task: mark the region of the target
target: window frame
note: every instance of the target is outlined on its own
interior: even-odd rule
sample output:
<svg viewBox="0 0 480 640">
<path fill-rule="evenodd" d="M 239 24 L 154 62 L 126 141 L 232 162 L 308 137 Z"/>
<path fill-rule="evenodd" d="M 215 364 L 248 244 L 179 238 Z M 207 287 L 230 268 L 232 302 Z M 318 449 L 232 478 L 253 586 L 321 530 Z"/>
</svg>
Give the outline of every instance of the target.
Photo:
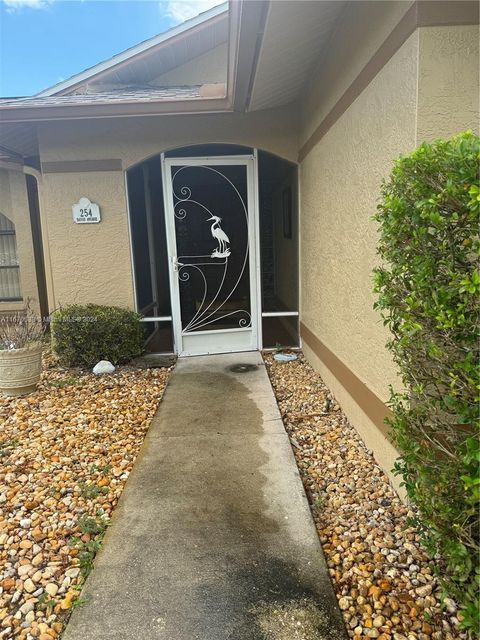
<svg viewBox="0 0 480 640">
<path fill-rule="evenodd" d="M 16 229 L 15 228 L 11 229 L 0 229 L 0 236 L 14 236 L 15 240 L 15 257 L 17 260 L 17 264 L 12 264 L 6 265 L 0 264 L 0 269 L 16 269 L 18 274 L 20 274 L 20 266 L 18 263 L 18 251 L 16 239 Z M 0 292 L 0 303 L 11 302 L 19 302 L 23 301 L 23 296 L 3 297 Z M 8 217 L 3 214 L 0 214 L 9 222 L 14 226 L 14 224 Z M 18 275 L 19 287 L 21 291 L 21 286 L 20 275 Z"/>
</svg>

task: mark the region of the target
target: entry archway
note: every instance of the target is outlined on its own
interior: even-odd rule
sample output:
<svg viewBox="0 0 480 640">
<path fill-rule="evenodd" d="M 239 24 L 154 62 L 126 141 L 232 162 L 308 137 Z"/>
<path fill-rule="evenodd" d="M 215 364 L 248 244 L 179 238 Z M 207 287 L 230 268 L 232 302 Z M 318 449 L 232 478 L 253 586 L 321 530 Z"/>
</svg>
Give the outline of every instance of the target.
<svg viewBox="0 0 480 640">
<path fill-rule="evenodd" d="M 127 170 L 127 179 L 131 245 L 137 309 L 144 317 L 148 335 L 147 344 L 150 351 L 191 353 L 181 342 L 191 340 L 192 327 L 197 331 L 194 342 L 204 341 L 202 353 L 221 352 L 281 346 L 299 347 L 298 316 L 298 198 L 296 165 L 264 151 L 232 144 L 207 144 L 174 149 L 150 158 Z M 228 228 L 239 242 L 238 213 L 233 212 L 234 200 L 228 207 L 220 202 L 228 197 L 228 190 L 207 180 L 202 186 L 200 176 L 215 175 L 215 167 L 207 171 L 208 162 L 216 167 L 233 167 L 248 164 L 252 160 L 252 182 L 251 219 L 254 223 L 255 246 L 250 244 L 249 255 L 256 288 L 250 291 L 258 303 L 252 305 L 256 323 L 254 340 L 243 346 L 233 335 L 235 328 L 226 322 L 234 316 L 241 322 L 239 300 L 245 300 L 245 283 L 238 289 L 236 298 L 223 290 L 217 291 L 212 273 L 220 269 L 228 281 L 228 272 L 226 265 L 211 266 L 221 260 L 229 262 L 229 271 L 234 263 L 234 255 L 226 255 L 231 247 L 225 243 L 222 251 L 209 246 L 214 238 L 218 241 L 221 233 L 230 241 Z M 217 203 L 213 205 L 209 222 L 193 212 L 190 220 L 198 219 L 190 229 L 175 216 L 174 208 L 182 199 L 182 195 L 174 196 L 171 187 L 171 167 L 176 167 L 193 182 L 212 206 L 213 190 L 217 189 Z M 186 254 L 205 255 L 208 266 L 181 263 L 181 291 L 172 277 L 178 277 L 178 264 L 172 266 L 172 259 L 176 259 L 178 245 L 191 247 Z M 207 206 L 194 197 L 185 198 L 186 190 L 182 200 L 198 212 Z M 230 337 L 223 335 L 221 340 L 211 338 L 215 331 L 233 333 Z M 211 280 L 212 287 L 206 291 L 204 286 L 205 272 Z M 239 325 L 246 334 L 250 324 Z M 176 308 L 180 299 L 183 309 Z M 179 317 L 184 327 L 179 327 Z M 188 166 L 197 168 L 186 170 Z"/>
</svg>

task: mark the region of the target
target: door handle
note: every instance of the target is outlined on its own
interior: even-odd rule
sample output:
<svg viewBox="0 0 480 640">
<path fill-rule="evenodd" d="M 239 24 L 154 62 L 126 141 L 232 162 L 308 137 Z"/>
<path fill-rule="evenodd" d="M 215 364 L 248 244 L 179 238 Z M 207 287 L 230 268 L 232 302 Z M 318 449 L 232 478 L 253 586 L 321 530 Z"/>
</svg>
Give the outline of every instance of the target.
<svg viewBox="0 0 480 640">
<path fill-rule="evenodd" d="M 171 256 L 171 261 L 174 271 L 178 272 L 179 268 L 179 267 L 183 266 L 183 264 L 179 262 L 177 257 L 175 256 Z"/>
</svg>

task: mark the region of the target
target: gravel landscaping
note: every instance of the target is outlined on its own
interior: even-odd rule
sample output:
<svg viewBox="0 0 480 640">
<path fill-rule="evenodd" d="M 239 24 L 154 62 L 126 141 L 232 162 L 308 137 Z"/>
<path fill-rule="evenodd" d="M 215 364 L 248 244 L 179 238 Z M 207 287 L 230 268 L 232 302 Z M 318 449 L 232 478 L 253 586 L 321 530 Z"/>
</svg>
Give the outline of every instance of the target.
<svg viewBox="0 0 480 640">
<path fill-rule="evenodd" d="M 400 499 L 355 430 L 349 423 L 322 380 L 301 356 L 296 362 L 284 363 L 275 362 L 271 354 L 265 354 L 264 358 L 303 481 L 329 568 L 331 577 L 350 637 L 356 640 L 374 638 L 381 640 L 449 640 L 466 638 L 465 634 L 459 630 L 455 603 L 447 597 L 442 608 L 440 589 L 427 557 L 418 544 L 418 536 L 407 520 L 413 515 Z"/>
<path fill-rule="evenodd" d="M 114 374 L 100 377 L 74 370 L 61 370 L 50 359 L 37 392 L 22 398 L 0 400 L 0 638 L 52 640 L 60 635 L 72 607 L 82 604 L 78 596 L 82 584 L 92 565 L 93 559 L 167 383 L 169 369 L 147 369 L 119 368 Z"/>
</svg>

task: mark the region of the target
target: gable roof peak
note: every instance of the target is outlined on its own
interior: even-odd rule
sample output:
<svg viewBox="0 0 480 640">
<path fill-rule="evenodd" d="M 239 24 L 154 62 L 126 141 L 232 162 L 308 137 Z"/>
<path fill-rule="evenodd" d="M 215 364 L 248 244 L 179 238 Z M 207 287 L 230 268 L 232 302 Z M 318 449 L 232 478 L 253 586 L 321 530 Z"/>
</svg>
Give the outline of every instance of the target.
<svg viewBox="0 0 480 640">
<path fill-rule="evenodd" d="M 37 93 L 35 97 L 43 97 L 61 95 L 84 83 L 91 81 L 99 75 L 114 69 L 118 65 L 128 62 L 170 40 L 185 36 L 188 32 L 204 25 L 223 15 L 227 15 L 229 8 L 229 1 L 217 5 L 180 24 L 135 45 L 89 68 Z"/>
</svg>

